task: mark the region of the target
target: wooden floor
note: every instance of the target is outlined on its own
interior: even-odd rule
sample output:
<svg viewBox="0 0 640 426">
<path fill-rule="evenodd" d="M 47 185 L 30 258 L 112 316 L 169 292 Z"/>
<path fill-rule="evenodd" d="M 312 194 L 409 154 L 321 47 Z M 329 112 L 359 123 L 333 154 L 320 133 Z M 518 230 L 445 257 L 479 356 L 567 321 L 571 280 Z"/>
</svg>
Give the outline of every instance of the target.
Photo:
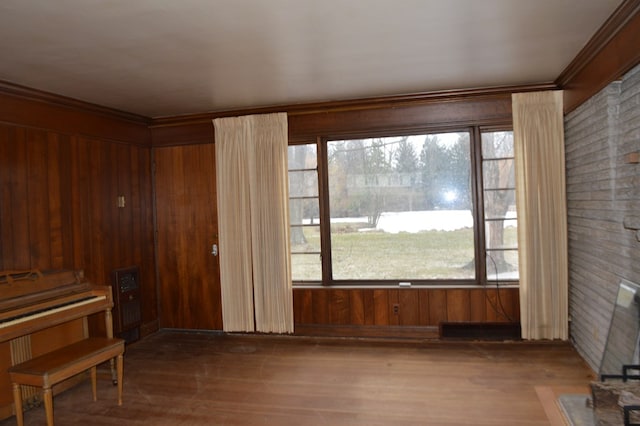
<svg viewBox="0 0 640 426">
<path fill-rule="evenodd" d="M 494 425 L 524 426 L 557 424 L 559 417 L 552 421 L 554 389 L 578 389 L 585 392 L 593 374 L 569 344 L 556 343 L 406 342 L 380 342 L 357 340 L 328 340 L 293 337 L 229 336 L 163 331 L 127 347 L 125 359 L 124 404 L 120 408 L 116 403 L 116 390 L 107 379 L 98 381 L 98 402 L 92 402 L 90 385 L 88 381 L 55 397 L 55 424 L 64 426 L 151 425 L 296 425 L 356 426 L 361 425 Z M 45 425 L 43 407 L 30 409 L 25 415 L 25 425 Z M 15 417 L 0 422 L 0 426 L 15 425 Z"/>
</svg>

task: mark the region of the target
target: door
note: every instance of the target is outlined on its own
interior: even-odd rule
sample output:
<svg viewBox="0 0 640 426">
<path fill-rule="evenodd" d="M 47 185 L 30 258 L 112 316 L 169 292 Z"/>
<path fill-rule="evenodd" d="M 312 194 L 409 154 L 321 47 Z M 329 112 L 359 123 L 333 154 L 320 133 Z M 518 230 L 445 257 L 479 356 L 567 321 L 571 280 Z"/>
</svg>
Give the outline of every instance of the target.
<svg viewBox="0 0 640 426">
<path fill-rule="evenodd" d="M 218 243 L 217 238 L 216 184 L 215 173 L 215 150 L 212 144 L 206 144 L 158 148 L 154 149 L 155 175 L 156 227 L 159 296 L 160 304 L 160 327 L 167 328 L 222 330 L 222 320 L 218 256 L 212 253 L 213 245 Z"/>
</svg>

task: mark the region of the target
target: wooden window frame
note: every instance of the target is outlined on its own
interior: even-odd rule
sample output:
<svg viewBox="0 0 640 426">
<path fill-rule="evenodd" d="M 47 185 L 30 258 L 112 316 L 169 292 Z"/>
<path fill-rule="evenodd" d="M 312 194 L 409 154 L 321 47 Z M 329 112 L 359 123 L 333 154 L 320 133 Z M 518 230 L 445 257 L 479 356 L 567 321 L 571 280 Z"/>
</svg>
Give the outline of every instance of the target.
<svg viewBox="0 0 640 426">
<path fill-rule="evenodd" d="M 299 139 L 289 142 L 291 146 L 295 145 L 312 144 L 316 145 L 320 226 L 322 275 L 322 281 L 294 281 L 294 287 L 354 287 L 363 288 L 398 287 L 401 281 L 410 281 L 413 287 L 421 288 L 428 287 L 484 287 L 488 285 L 487 274 L 486 239 L 485 235 L 481 137 L 482 133 L 496 131 L 512 131 L 512 125 L 471 125 L 445 127 L 435 126 L 400 128 L 392 126 L 388 129 L 366 131 L 360 130 L 352 132 L 344 131 L 334 134 Z M 469 134 L 470 142 L 470 171 L 471 181 L 472 213 L 474 224 L 474 249 L 475 279 L 425 279 L 359 280 L 334 280 L 332 274 L 330 214 L 328 190 L 329 184 L 327 145 L 330 140 L 337 140 L 401 136 L 423 134 L 449 133 L 450 132 L 464 132 Z M 519 281 L 501 281 L 500 286 L 517 286 Z"/>
</svg>

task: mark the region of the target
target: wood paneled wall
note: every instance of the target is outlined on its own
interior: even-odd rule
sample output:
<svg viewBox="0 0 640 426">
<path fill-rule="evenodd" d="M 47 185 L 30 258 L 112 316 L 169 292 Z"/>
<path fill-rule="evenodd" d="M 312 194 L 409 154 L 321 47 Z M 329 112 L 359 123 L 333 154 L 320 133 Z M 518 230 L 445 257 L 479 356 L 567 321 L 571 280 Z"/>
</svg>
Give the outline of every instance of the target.
<svg viewBox="0 0 640 426">
<path fill-rule="evenodd" d="M 53 100 L 36 93 L 4 93 L 0 86 L 0 270 L 38 269 L 42 270 L 83 269 L 88 280 L 94 284 L 110 285 L 112 269 L 135 265 L 140 266 L 143 334 L 156 330 L 158 317 L 154 251 L 150 147 L 147 125 L 144 121 L 136 122 L 128 115 L 121 115 L 89 105 L 83 107 L 76 102 L 64 103 L 64 99 Z M 83 321 L 77 320 L 30 335 L 31 354 L 35 356 L 83 338 L 84 334 Z M 1 342 L 0 348 L 0 387 L 0 419 L 11 415 L 12 393 L 6 370 L 11 364 L 10 342 Z M 98 317 L 89 319 L 97 331 L 104 327 Z M 125 196 L 125 207 L 119 208 L 117 204 L 117 196 Z"/>
<path fill-rule="evenodd" d="M 158 228 L 158 263 L 162 326 L 182 328 L 221 328 L 218 273 L 217 264 L 212 270 L 212 260 L 208 250 L 217 231 L 215 227 L 215 201 L 213 125 L 207 115 L 163 120 L 152 126 L 156 175 L 155 181 Z M 295 288 L 294 293 L 295 330 L 303 334 L 409 336 L 409 330 L 428 327 L 432 335 L 441 322 L 519 322 L 518 288 L 501 289 L 499 300 L 495 289 L 473 288 L 419 289 Z M 468 92 L 424 97 L 391 99 L 366 102 L 324 104 L 294 108 L 289 118 L 289 140 L 313 140 L 317 137 L 354 132 L 423 128 L 441 129 L 480 125 L 508 125 L 511 121 L 511 98 L 508 90 L 489 93 Z M 537 87 L 521 88 L 527 90 L 541 89 Z"/>
<path fill-rule="evenodd" d="M 61 106 L 41 99 L 2 93 L 0 97 L 0 270 L 41 269 L 84 269 L 87 279 L 97 284 L 110 284 L 112 269 L 139 264 L 143 295 L 143 322 L 153 327 L 158 317 L 155 280 L 150 149 L 146 122 L 137 123 L 106 111 L 97 111 L 93 108 L 77 109 L 75 105 Z M 117 208 L 117 196 L 125 196 L 125 208 Z M 51 121 L 51 116 L 65 118 L 61 121 Z M 114 133 L 108 133 L 110 124 Z"/>
<path fill-rule="evenodd" d="M 470 90 L 448 91 L 408 96 L 392 97 L 339 102 L 331 102 L 303 105 L 294 105 L 176 117 L 171 117 L 154 120 L 150 127 L 153 147 L 201 144 L 211 143 L 214 138 L 212 119 L 221 117 L 279 112 L 288 112 L 289 138 L 294 141 L 312 139 L 317 135 L 334 136 L 356 132 L 372 132 L 397 128 L 406 129 L 423 129 L 428 126 L 433 129 L 459 129 L 471 125 L 511 124 L 511 92 L 558 89 L 554 84 L 528 86 L 507 87 L 491 90 Z"/>
<path fill-rule="evenodd" d="M 518 288 L 502 288 L 498 289 L 494 288 L 444 288 L 396 289 L 382 288 L 378 289 L 302 288 L 294 288 L 294 316 L 297 334 L 331 334 L 340 335 L 407 336 L 415 337 L 425 333 L 437 334 L 437 328 L 441 322 L 506 323 L 517 323 L 519 319 Z M 399 327 L 407 327 L 408 332 L 403 333 Z"/>
</svg>

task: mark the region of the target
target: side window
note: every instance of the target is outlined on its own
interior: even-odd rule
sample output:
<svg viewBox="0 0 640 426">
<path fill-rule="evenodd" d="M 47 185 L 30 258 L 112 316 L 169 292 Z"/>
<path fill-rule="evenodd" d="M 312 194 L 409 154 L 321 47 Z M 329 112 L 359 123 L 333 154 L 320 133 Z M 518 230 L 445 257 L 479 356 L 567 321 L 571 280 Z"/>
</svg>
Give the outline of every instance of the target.
<svg viewBox="0 0 640 426">
<path fill-rule="evenodd" d="M 292 270 L 292 281 L 322 281 L 322 275 L 320 233 L 317 147 L 315 143 L 288 146 L 289 188 L 291 256 Z"/>
<path fill-rule="evenodd" d="M 482 166 L 484 209 L 486 263 L 487 281 L 517 281 L 519 277 L 518 263 L 517 218 L 515 203 L 515 170 L 512 131 L 497 131 L 493 132 L 482 132 Z"/>
</svg>

